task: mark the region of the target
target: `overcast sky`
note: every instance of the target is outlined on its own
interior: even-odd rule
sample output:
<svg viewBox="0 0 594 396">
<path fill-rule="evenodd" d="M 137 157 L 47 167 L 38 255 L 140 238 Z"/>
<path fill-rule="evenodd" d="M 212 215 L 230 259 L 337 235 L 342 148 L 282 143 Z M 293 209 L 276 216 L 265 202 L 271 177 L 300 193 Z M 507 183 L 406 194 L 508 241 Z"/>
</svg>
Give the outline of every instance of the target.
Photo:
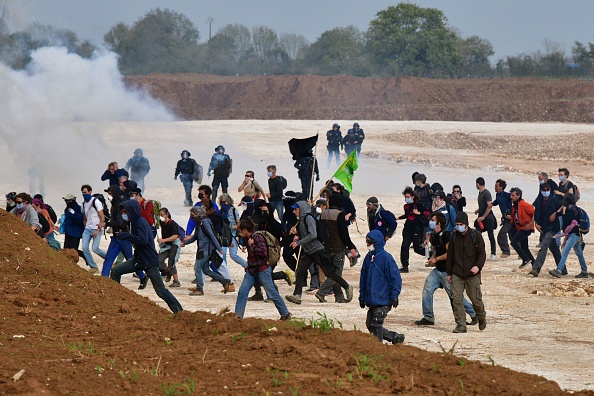
<svg viewBox="0 0 594 396">
<path fill-rule="evenodd" d="M 397 3 L 397 1 L 375 0 L 191 0 L 0 0 L 8 4 L 14 28 L 21 28 L 28 23 L 34 21 L 74 30 L 82 39 L 89 39 L 96 44 L 102 44 L 103 36 L 117 22 L 131 24 L 155 7 L 168 8 L 184 14 L 194 22 L 200 31 L 202 42 L 208 38 L 207 17 L 214 17 L 213 34 L 221 27 L 231 23 L 239 23 L 248 26 L 266 25 L 281 33 L 300 33 L 312 42 L 325 31 L 336 27 L 354 25 L 364 32 L 377 12 Z M 508 55 L 542 50 L 545 39 L 560 43 L 569 55 L 573 41 L 594 42 L 594 0 L 419 0 L 411 2 L 422 7 L 435 7 L 444 12 L 451 26 L 455 27 L 464 36 L 477 35 L 490 41 L 496 53 L 491 62 Z"/>
</svg>

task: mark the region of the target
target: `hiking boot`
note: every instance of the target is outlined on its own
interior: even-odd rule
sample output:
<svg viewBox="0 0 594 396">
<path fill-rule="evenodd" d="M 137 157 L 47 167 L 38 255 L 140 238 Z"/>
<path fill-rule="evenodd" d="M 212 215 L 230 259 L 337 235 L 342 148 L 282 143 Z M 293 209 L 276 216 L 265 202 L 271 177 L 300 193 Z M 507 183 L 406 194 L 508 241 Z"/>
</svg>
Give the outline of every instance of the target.
<svg viewBox="0 0 594 396">
<path fill-rule="evenodd" d="M 88 272 L 92 274 L 95 274 L 99 272 L 98 268 L 97 268 L 92 267 L 88 269 Z"/>
<path fill-rule="evenodd" d="M 285 270 L 284 273 L 286 274 L 286 278 L 285 279 L 289 287 L 293 285 L 293 275 L 291 271 L 289 270 Z"/>
<path fill-rule="evenodd" d="M 287 301 L 300 305 L 302 302 L 301 296 L 297 295 L 289 295 L 285 296 L 285 298 Z"/>
<path fill-rule="evenodd" d="M 171 281 L 172 277 L 169 273 L 165 278 L 165 282 L 167 283 Z"/>
<path fill-rule="evenodd" d="M 255 294 L 248 298 L 248 301 L 262 301 L 264 300 L 263 295 L 262 293 L 258 293 L 256 292 Z"/>
<path fill-rule="evenodd" d="M 323 303 L 327 302 L 325 298 L 324 294 L 318 291 L 315 295 L 315 297 L 320 301 L 318 302 Z"/>
<path fill-rule="evenodd" d="M 433 326 L 434 324 L 434 322 L 428 320 L 423 317 L 421 320 L 418 320 L 414 322 L 415 325 L 422 326 L 428 326 L 426 325 Z"/>
<path fill-rule="evenodd" d="M 392 339 L 392 344 L 394 344 L 403 343 L 405 339 L 405 335 L 404 334 L 400 334 L 396 333 L 396 334 L 393 340 Z"/>
<path fill-rule="evenodd" d="M 343 296 L 339 296 L 341 297 L 336 297 L 335 299 L 335 303 L 340 303 L 338 304 L 347 303 Z"/>
<path fill-rule="evenodd" d="M 230 285 L 231 285 L 231 281 L 229 279 L 225 279 L 225 282 L 223 284 L 223 291 L 225 294 L 228 293 Z"/>
<path fill-rule="evenodd" d="M 201 289 L 197 289 L 188 294 L 191 296 L 203 296 L 204 294 L 203 290 Z"/>
<path fill-rule="evenodd" d="M 310 294 L 315 294 L 318 290 L 318 288 L 312 287 L 310 287 L 310 288 L 306 290 L 306 293 L 312 295 Z"/>
<path fill-rule="evenodd" d="M 195 279 L 191 281 L 192 284 L 196 284 L 196 282 L 197 284 L 196 279 Z"/>
<path fill-rule="evenodd" d="M 470 322 L 466 322 L 467 325 L 477 325 L 479 322 L 477 317 L 475 316 L 473 317 L 471 317 L 471 321 Z"/>
<path fill-rule="evenodd" d="M 497 256 L 495 254 L 491 254 L 490 256 L 490 260 L 496 260 L 497 258 Z"/>
<path fill-rule="evenodd" d="M 522 262 L 519 267 L 520 269 L 525 267 L 529 264 L 531 264 L 531 260 L 526 260 Z"/>
<path fill-rule="evenodd" d="M 539 271 L 533 268 L 533 269 L 528 273 L 534 277 L 538 277 L 539 275 Z"/>
<path fill-rule="evenodd" d="M 402 267 L 398 270 L 402 273 L 408 273 L 409 271 L 408 267 L 404 267 L 404 266 Z"/>
<path fill-rule="evenodd" d="M 171 283 L 172 284 L 168 286 L 171 288 L 174 288 L 181 287 L 181 283 L 179 281 L 175 281 L 175 280 Z"/>
<path fill-rule="evenodd" d="M 575 275 L 575 278 L 588 278 L 589 276 L 588 272 L 580 272 L 579 274 Z"/>
<path fill-rule="evenodd" d="M 478 322 L 478 326 L 480 331 L 482 331 L 486 328 L 487 324 L 486 317 L 483 317 L 481 320 L 479 317 Z"/>
<path fill-rule="evenodd" d="M 467 333 L 467 331 L 466 327 L 457 325 L 453 332 L 454 333 Z"/>
<path fill-rule="evenodd" d="M 510 257 L 510 253 L 503 253 L 500 255 L 500 259 L 501 257 L 502 259 Z"/>
<path fill-rule="evenodd" d="M 227 292 L 234 292 L 236 291 L 235 288 L 234 284 L 230 284 L 228 289 Z M 225 293 L 225 289 L 221 290 L 221 292 Z"/>
<path fill-rule="evenodd" d="M 568 273 L 567 269 L 564 269 L 561 273 L 561 275 L 566 276 L 564 275 L 568 275 Z"/>
<path fill-rule="evenodd" d="M 348 304 L 349 303 L 351 302 L 353 298 L 354 290 L 352 285 L 349 285 L 347 289 L 345 291 L 345 300 Z"/>
<path fill-rule="evenodd" d="M 283 321 L 287 321 L 291 320 L 292 316 L 292 315 L 293 314 L 289 313 L 283 316 L 281 316 L 280 320 Z"/>
<path fill-rule="evenodd" d="M 138 290 L 142 290 L 145 289 L 147 284 L 149 280 L 149 278 L 146 274 L 145 276 L 141 281 L 140 279 L 140 284 L 138 288 Z"/>
<path fill-rule="evenodd" d="M 561 278 L 559 277 L 563 274 L 557 269 L 553 269 L 548 271 L 551 276 L 558 278 Z"/>
</svg>

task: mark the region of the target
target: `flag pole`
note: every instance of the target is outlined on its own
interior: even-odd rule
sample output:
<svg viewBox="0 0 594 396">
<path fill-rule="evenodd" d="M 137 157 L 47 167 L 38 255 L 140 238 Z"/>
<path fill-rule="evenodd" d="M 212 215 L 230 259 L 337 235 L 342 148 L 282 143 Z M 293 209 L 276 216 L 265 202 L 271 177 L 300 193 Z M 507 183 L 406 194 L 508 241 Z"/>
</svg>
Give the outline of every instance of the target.
<svg viewBox="0 0 594 396">
<path fill-rule="evenodd" d="M 310 188 L 309 192 L 308 201 L 311 202 L 313 192 L 314 178 L 315 169 L 317 152 L 317 147 L 319 135 L 319 131 L 317 131 L 316 136 L 316 144 L 314 148 L 314 153 L 312 167 L 312 174 L 310 184 Z"/>
</svg>

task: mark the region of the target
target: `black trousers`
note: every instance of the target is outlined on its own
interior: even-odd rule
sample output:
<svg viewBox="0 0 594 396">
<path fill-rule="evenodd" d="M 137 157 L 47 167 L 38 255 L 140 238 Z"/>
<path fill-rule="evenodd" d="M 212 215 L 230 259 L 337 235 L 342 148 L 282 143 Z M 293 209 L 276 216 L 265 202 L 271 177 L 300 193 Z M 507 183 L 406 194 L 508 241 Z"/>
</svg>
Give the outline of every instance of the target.
<svg viewBox="0 0 594 396">
<path fill-rule="evenodd" d="M 413 250 L 418 254 L 424 256 L 425 252 L 424 246 L 422 245 L 424 237 L 422 228 L 417 230 L 413 228 L 404 228 L 402 233 L 403 239 L 401 247 L 400 258 L 401 263 L 404 268 L 409 268 L 409 253 L 410 245 L 413 244 Z"/>
<path fill-rule="evenodd" d="M 302 252 L 301 257 L 296 270 L 296 275 L 294 295 L 301 295 L 303 286 L 305 285 L 304 279 L 311 265 L 315 263 L 320 270 L 321 268 L 327 278 L 331 279 L 346 290 L 349 286 L 349 284 L 333 270 L 333 266 L 327 257 L 324 251 L 320 251 L 310 254 L 306 254 Z"/>
<path fill-rule="evenodd" d="M 371 334 L 377 337 L 380 342 L 387 341 L 392 342 L 397 335 L 397 333 L 389 330 L 383 327 L 384 321 L 388 313 L 391 309 L 390 305 L 385 306 L 378 306 L 370 307 L 367 313 L 366 324 L 367 328 Z"/>
<path fill-rule="evenodd" d="M 81 238 L 82 237 L 76 237 L 65 235 L 64 244 L 63 249 L 72 249 L 77 250 L 79 257 L 84 259 L 88 266 L 87 260 L 85 257 L 83 252 L 79 249 Z"/>
</svg>

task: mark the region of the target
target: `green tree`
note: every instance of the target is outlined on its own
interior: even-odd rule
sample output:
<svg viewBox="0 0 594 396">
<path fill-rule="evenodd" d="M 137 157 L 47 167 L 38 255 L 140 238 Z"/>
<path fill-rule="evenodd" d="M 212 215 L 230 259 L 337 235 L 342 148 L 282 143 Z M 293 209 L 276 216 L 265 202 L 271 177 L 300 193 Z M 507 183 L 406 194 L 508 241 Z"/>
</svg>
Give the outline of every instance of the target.
<svg viewBox="0 0 594 396">
<path fill-rule="evenodd" d="M 371 21 L 367 34 L 369 52 L 372 56 L 373 61 L 392 75 L 411 75 L 418 76 L 451 77 L 455 75 L 461 62 L 461 55 L 456 44 L 457 37 L 447 26 L 447 20 L 442 11 L 434 8 L 422 8 L 410 3 L 400 3 L 377 13 L 376 18 Z"/>
<path fill-rule="evenodd" d="M 170 10 L 157 8 L 149 12 L 141 18 L 130 28 L 121 23 L 114 26 L 103 38 L 107 46 L 120 55 L 120 68 L 124 73 L 135 74 L 144 74 L 154 72 L 173 73 L 194 71 L 197 66 L 197 61 L 199 32 L 191 20 L 184 15 Z"/>
<path fill-rule="evenodd" d="M 240 24 L 229 24 L 220 29 L 217 33 L 217 35 L 221 35 L 227 37 L 231 40 L 227 45 L 231 47 L 234 59 L 236 63 L 249 61 L 253 55 L 254 51 L 254 46 L 252 40 L 251 33 L 248 27 Z"/>
<path fill-rule="evenodd" d="M 280 46 L 277 34 L 274 30 L 266 26 L 259 26 L 252 28 L 251 33 L 255 60 L 258 64 L 256 71 L 261 73 L 266 72 L 274 73 L 282 63 L 288 61 L 288 55 L 284 52 Z"/>
<path fill-rule="evenodd" d="M 485 76 L 490 76 L 493 71 L 489 59 L 494 53 L 493 47 L 489 41 L 478 36 L 474 35 L 464 39 L 459 39 L 458 46 L 462 58 L 461 65 L 461 70 L 460 74 L 465 77 L 470 76 L 480 77 Z"/>
</svg>

